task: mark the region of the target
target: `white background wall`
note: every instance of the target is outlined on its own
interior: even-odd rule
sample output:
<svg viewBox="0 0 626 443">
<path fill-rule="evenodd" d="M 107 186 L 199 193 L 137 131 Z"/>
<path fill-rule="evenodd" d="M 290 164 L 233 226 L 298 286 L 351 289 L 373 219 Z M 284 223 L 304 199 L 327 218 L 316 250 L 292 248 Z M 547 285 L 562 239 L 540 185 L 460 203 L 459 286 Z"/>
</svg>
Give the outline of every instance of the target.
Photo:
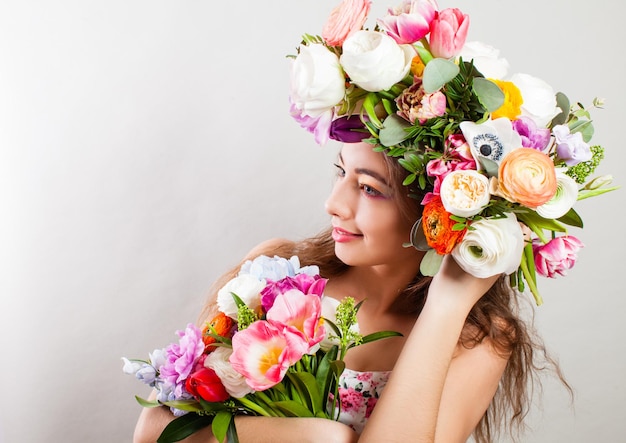
<svg viewBox="0 0 626 443">
<path fill-rule="evenodd" d="M 143 385 L 122 373 L 120 356 L 139 357 L 174 340 L 174 331 L 196 319 L 210 283 L 260 240 L 277 236 L 300 238 L 317 231 L 328 222 L 323 210 L 337 145 L 319 146 L 287 116 L 287 54 L 293 53 L 302 33 L 318 34 L 336 0 L 301 1 L 119 0 L 0 1 L 0 423 L 0 441 L 7 443 L 65 442 L 70 443 L 129 442 L 140 407 L 132 397 L 149 393 Z M 534 410 L 527 442 L 616 442 L 626 437 L 625 299 L 622 285 L 624 238 L 621 215 L 625 191 L 579 203 L 587 228 L 578 234 L 587 245 L 568 278 L 539 281 L 546 303 L 536 311 L 536 323 L 577 393 L 575 410 L 570 408 L 566 394 L 548 381 L 542 410 Z M 606 109 L 595 113 L 596 141 L 607 147 L 607 158 L 600 172 L 615 174 L 618 185 L 624 183 L 623 108 L 625 102 L 623 45 L 626 39 L 622 18 L 609 1 L 553 0 L 459 0 L 439 2 L 441 7 L 458 7 L 472 16 L 470 38 L 497 46 L 515 70 L 539 76 L 574 99 L 589 104 L 594 95 L 606 97 Z M 377 0 L 371 17 L 378 17 L 396 1 Z"/>
</svg>

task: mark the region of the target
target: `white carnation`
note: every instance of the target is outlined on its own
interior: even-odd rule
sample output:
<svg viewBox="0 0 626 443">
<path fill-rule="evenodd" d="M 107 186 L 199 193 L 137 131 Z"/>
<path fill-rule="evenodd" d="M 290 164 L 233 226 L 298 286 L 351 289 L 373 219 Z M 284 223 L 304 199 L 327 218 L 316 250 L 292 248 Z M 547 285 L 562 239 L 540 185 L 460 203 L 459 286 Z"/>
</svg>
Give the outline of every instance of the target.
<svg viewBox="0 0 626 443">
<path fill-rule="evenodd" d="M 232 348 L 222 347 L 217 347 L 214 351 L 209 354 L 203 364 L 207 368 L 213 369 L 220 379 L 226 390 L 232 397 L 241 398 L 254 391 L 246 382 L 244 376 L 239 373 L 234 369 L 229 361 L 230 356 L 232 353 Z"/>
</svg>

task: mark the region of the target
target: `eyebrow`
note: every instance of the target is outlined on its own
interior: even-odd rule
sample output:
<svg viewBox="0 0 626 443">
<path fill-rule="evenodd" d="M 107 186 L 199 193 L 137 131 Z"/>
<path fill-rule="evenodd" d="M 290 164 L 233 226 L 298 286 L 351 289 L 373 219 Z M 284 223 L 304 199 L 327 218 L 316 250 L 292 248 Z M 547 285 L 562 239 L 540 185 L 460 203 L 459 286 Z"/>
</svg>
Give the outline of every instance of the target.
<svg viewBox="0 0 626 443">
<path fill-rule="evenodd" d="M 370 176 L 382 183 L 386 186 L 390 188 L 392 188 L 391 187 L 387 180 L 384 176 L 373 170 L 366 168 L 356 168 L 355 171 L 358 174 L 362 174 Z M 341 153 L 339 153 L 339 160 L 343 163 L 344 163 L 343 158 Z"/>
</svg>

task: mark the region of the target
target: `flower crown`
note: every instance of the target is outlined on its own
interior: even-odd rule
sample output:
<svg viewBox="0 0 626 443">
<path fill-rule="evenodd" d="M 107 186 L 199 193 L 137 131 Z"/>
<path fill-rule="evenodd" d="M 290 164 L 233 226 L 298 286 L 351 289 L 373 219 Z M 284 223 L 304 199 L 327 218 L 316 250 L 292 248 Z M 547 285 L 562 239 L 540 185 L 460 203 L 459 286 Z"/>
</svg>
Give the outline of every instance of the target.
<svg viewBox="0 0 626 443">
<path fill-rule="evenodd" d="M 409 173 L 403 184 L 421 189 L 423 214 L 411 233 L 411 245 L 427 252 L 421 264 L 422 273 L 434 276 L 443 255 L 450 253 L 464 270 L 480 278 L 506 272 L 513 287 L 523 292 L 527 284 L 538 305 L 542 303 L 536 284 L 536 273 L 548 277 L 563 275 L 573 266 L 582 242 L 567 232 L 567 226 L 582 228 L 582 219 L 572 207 L 579 200 L 613 190 L 611 176 L 589 178 L 605 155 L 602 146 L 589 144 L 594 133 L 590 113 L 579 103 L 572 106 L 566 95 L 555 91 L 545 81 L 524 73 L 508 74 L 508 64 L 495 48 L 479 42 L 466 42 L 470 17 L 456 8 L 440 9 L 435 0 L 403 0 L 400 7 L 389 9 L 386 17 L 377 20 L 373 31 L 364 27 L 372 3 L 368 0 L 344 0 L 331 14 L 320 36 L 304 35 L 291 67 L 290 114 L 322 144 L 332 139 L 344 142 L 370 141 L 375 149 L 395 158 Z M 602 107 L 602 100 L 594 99 L 592 107 Z"/>
</svg>

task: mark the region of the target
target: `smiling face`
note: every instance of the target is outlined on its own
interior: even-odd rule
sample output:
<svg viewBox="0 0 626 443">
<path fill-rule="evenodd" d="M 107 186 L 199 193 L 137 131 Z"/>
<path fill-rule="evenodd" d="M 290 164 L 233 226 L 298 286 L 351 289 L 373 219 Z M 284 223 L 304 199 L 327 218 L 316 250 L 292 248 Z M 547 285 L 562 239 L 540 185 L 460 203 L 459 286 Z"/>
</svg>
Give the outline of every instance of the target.
<svg viewBox="0 0 626 443">
<path fill-rule="evenodd" d="M 337 163 L 337 178 L 332 191 L 326 203 L 326 210 L 332 216 L 333 236 L 335 243 L 335 252 L 338 258 L 350 266 L 398 265 L 414 259 L 416 251 L 412 248 L 406 248 L 402 245 L 408 241 L 411 228 L 415 220 L 407 218 L 401 211 L 396 193 L 399 192 L 391 181 L 389 170 L 383 154 L 373 151 L 371 144 L 363 143 L 344 144 Z"/>
</svg>

